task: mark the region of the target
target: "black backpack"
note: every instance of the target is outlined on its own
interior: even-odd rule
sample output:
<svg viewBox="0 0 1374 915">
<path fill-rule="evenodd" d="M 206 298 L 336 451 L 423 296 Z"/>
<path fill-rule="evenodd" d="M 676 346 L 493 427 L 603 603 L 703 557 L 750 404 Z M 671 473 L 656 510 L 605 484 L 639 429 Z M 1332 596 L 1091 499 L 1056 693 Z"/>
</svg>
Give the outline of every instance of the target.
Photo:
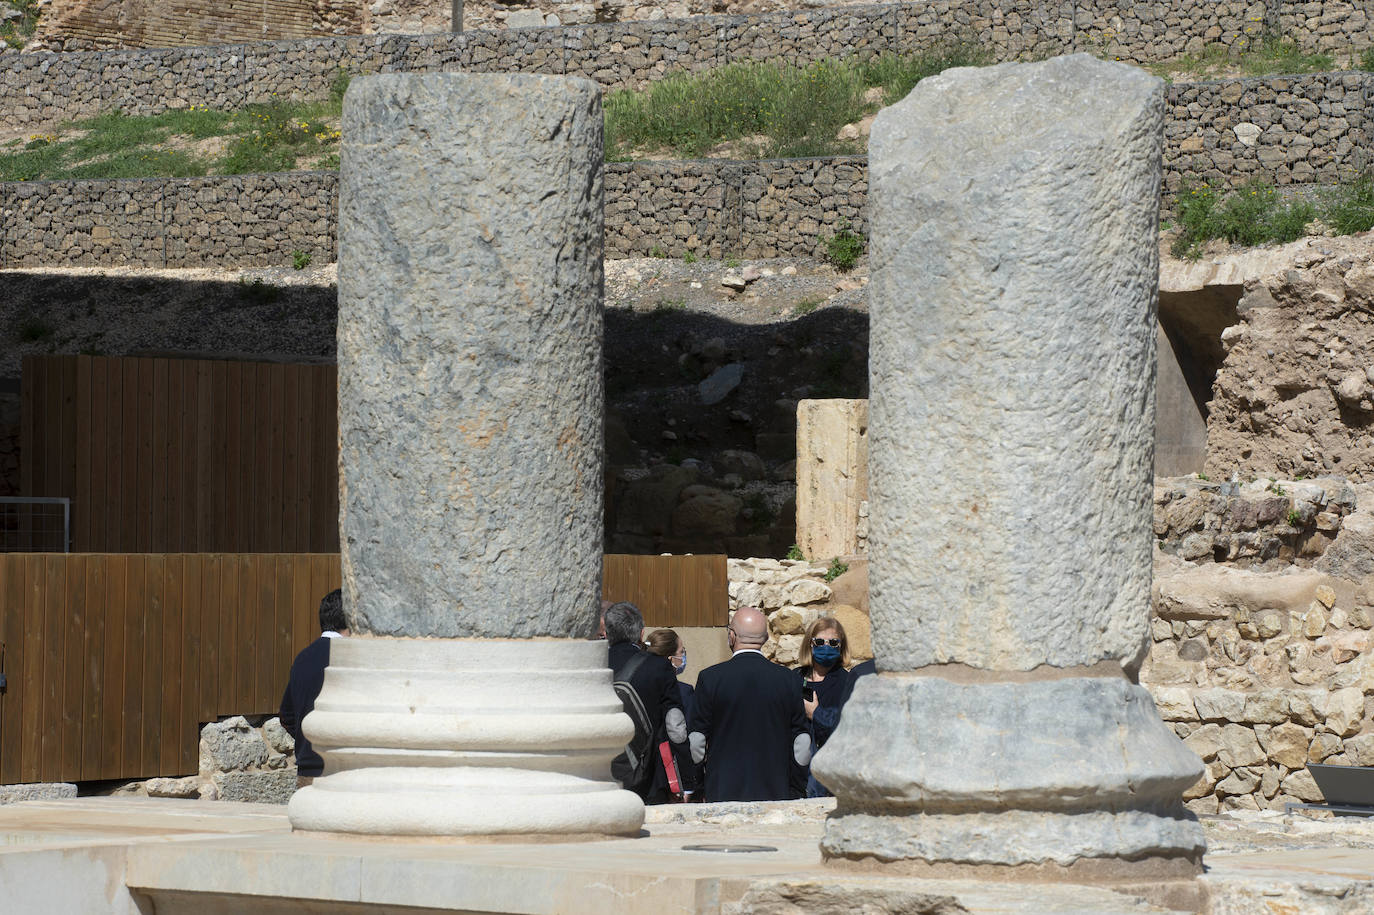
<svg viewBox="0 0 1374 915">
<path fill-rule="evenodd" d="M 654 736 L 648 712 L 641 698 L 629 681 L 648 655 L 643 650 L 635 654 L 614 676 L 613 688 L 622 702 L 624 711 L 634 724 L 635 732 L 623 751 L 612 760 L 611 773 L 623 788 L 640 793 L 651 778 L 655 759 L 655 745 Z"/>
</svg>

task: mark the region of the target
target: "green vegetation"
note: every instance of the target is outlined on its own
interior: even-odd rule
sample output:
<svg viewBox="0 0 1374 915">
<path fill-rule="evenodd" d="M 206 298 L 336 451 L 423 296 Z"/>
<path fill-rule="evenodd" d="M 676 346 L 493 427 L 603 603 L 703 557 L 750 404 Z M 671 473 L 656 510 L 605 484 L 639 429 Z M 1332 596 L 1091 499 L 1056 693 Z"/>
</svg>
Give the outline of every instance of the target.
<svg viewBox="0 0 1374 915">
<path fill-rule="evenodd" d="M 1287 513 L 1285 520 L 1290 527 L 1299 528 L 1303 527 L 1302 518 L 1300 512 L 1296 509 L 1290 509 Z"/>
<path fill-rule="evenodd" d="M 13 140 L 0 149 L 0 180 L 17 181 L 78 178 L 182 177 L 279 171 L 322 166 L 321 158 L 337 151 L 339 101 L 312 103 L 276 103 L 257 105 L 236 112 L 218 112 L 199 106 L 140 117 L 128 116 L 117 110 L 60 125 L 54 133 L 31 136 L 27 141 Z"/>
<path fill-rule="evenodd" d="M 1185 75 L 1196 78 L 1210 78 L 1232 73 L 1248 76 L 1284 75 L 1328 71 L 1334 69 L 1335 61 L 1331 54 L 1303 52 L 1294 42 L 1270 35 L 1265 37 L 1245 51 L 1237 53 L 1221 45 L 1209 45 L 1200 55 L 1190 55 L 1154 64 L 1144 64 L 1145 68 L 1157 75 L 1169 79 Z"/>
<path fill-rule="evenodd" d="M 1364 50 L 1358 61 L 1358 68 L 1367 71 L 1374 72 L 1374 48 Z"/>
<path fill-rule="evenodd" d="M 884 55 L 871 59 L 823 60 L 803 66 L 752 62 L 733 64 L 701 74 L 674 73 L 643 91 L 624 90 L 608 93 L 605 102 L 607 159 L 614 161 L 628 160 L 651 152 L 695 159 L 723 142 L 739 142 L 739 156 L 800 157 L 857 152 L 859 141 L 835 139 L 839 129 L 906 95 L 920 79 L 953 66 L 983 64 L 984 56 L 970 45 L 961 44 L 919 55 Z"/>
<path fill-rule="evenodd" d="M 1243 245 L 1255 245 L 1268 242 L 1284 243 L 1302 237 L 1308 225 L 1318 218 L 1339 234 L 1349 234 L 1374 228 L 1374 173 L 1368 173 L 1359 179 L 1326 192 L 1318 204 L 1305 200 L 1283 200 L 1272 185 L 1252 182 L 1230 191 L 1207 186 L 1185 188 L 1176 205 L 1179 234 L 1172 244 L 1172 254 L 1181 257 L 1197 257 L 1206 241 L 1219 238 Z"/>
<path fill-rule="evenodd" d="M 823 297 L 805 297 L 792 308 L 792 314 L 796 316 L 803 316 L 812 313 L 821 305 L 826 301 Z"/>
<path fill-rule="evenodd" d="M 294 269 L 299 270 L 303 270 L 311 264 L 313 258 L 310 252 L 297 249 L 293 251 L 292 258 L 292 264 Z"/>
<path fill-rule="evenodd" d="M 847 563 L 842 562 L 837 556 L 832 561 L 824 576 L 824 578 L 827 583 L 831 582 L 848 571 L 849 567 Z"/>
<path fill-rule="evenodd" d="M 1374 229 L 1374 171 L 1370 171 L 1355 181 L 1327 193 L 1324 200 L 1325 206 L 1323 219 L 1337 234 L 1345 235 Z"/>
<path fill-rule="evenodd" d="M 0 40 L 11 47 L 19 50 L 33 36 L 40 13 L 38 0 L 7 0 L 9 6 L 16 10 L 20 15 L 0 23 Z"/>
<path fill-rule="evenodd" d="M 842 226 L 837 233 L 826 240 L 826 259 L 839 270 L 847 271 L 853 268 L 864 251 L 864 239 L 859 235 L 851 231 L 847 224 Z"/>
<path fill-rule="evenodd" d="M 794 543 L 788 550 L 784 558 L 788 560 L 799 561 L 804 560 L 805 558 L 798 545 Z"/>
<path fill-rule="evenodd" d="M 689 264 L 695 263 L 698 259 L 694 252 L 688 250 L 683 253 L 683 258 L 684 263 Z"/>
</svg>

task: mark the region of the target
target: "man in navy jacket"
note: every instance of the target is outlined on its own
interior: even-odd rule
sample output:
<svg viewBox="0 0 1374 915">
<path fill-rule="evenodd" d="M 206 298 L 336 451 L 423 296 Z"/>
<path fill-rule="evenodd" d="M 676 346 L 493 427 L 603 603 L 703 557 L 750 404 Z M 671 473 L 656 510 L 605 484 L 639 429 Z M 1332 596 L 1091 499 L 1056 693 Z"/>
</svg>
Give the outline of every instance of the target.
<svg viewBox="0 0 1374 915">
<path fill-rule="evenodd" d="M 689 736 L 694 761 L 705 763 L 705 801 L 782 801 L 796 796 L 792 786 L 794 772 L 810 763 L 810 738 L 801 695 L 801 685 L 796 674 L 769 661 L 760 650 L 768 635 L 767 619 L 759 609 L 746 607 L 737 610 L 727 630 L 727 640 L 733 654 L 731 659 L 701 671 L 696 684 L 696 703 Z"/>
<path fill-rule="evenodd" d="M 325 669 L 329 662 L 329 646 L 332 639 L 348 635 L 347 622 L 342 608 L 341 591 L 336 589 L 325 596 L 320 603 L 319 618 L 322 634 L 298 654 L 290 668 L 289 680 L 280 705 L 279 716 L 282 725 L 294 739 L 299 785 L 304 786 L 323 773 L 323 760 L 302 733 L 301 724 L 313 708 L 323 683 Z"/>
</svg>

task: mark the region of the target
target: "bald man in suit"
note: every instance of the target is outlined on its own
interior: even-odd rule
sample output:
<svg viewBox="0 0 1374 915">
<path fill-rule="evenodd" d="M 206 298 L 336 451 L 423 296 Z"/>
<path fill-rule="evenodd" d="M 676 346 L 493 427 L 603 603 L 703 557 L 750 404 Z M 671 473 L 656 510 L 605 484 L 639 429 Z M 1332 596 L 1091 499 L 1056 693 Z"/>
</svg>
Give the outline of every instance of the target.
<svg viewBox="0 0 1374 915">
<path fill-rule="evenodd" d="M 756 608 L 748 607 L 737 610 L 727 630 L 727 641 L 733 653 L 731 659 L 703 670 L 696 681 L 696 704 L 688 735 L 694 761 L 705 764 L 704 791 L 706 801 L 764 801 L 796 798 L 797 775 L 810 761 L 810 738 L 797 674 L 769 661 L 760 650 L 768 636 L 767 618 Z"/>
</svg>

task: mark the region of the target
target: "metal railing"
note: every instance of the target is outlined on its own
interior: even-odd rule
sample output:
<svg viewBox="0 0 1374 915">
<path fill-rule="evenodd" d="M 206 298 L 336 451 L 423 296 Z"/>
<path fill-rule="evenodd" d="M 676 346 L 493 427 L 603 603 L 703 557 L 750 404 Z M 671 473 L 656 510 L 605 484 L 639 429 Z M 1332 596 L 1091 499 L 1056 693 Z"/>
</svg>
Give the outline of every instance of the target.
<svg viewBox="0 0 1374 915">
<path fill-rule="evenodd" d="M 71 499 L 63 497 L 0 497 L 0 552 L 71 552 Z"/>
</svg>

